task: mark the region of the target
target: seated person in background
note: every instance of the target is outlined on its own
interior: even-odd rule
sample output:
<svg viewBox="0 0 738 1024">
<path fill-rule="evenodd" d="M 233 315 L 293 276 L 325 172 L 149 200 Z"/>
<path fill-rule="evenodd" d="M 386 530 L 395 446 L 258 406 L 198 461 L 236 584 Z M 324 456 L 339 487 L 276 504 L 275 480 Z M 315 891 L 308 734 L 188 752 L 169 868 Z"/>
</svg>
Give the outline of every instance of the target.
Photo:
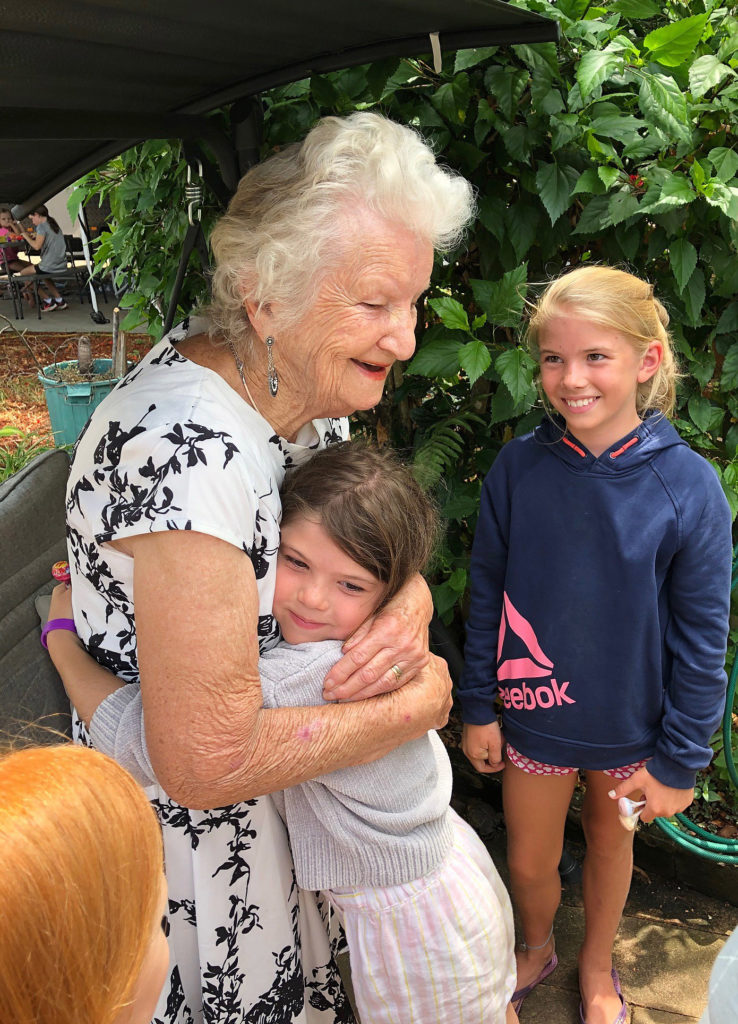
<svg viewBox="0 0 738 1024">
<path fill-rule="evenodd" d="M 11 212 L 8 208 L 0 208 L 0 243 L 4 250 L 8 268 L 11 272 L 16 272 L 21 270 L 28 265 L 27 262 L 18 258 L 19 250 L 18 246 L 9 244 L 12 236 L 15 232 L 14 224 Z M 0 274 L 4 274 L 5 269 L 0 260 Z"/>
<path fill-rule="evenodd" d="M 346 930 L 359 1017 L 372 1024 L 417 1020 L 435 1024 L 513 1024 L 518 1018 L 509 1002 L 516 983 L 510 899 L 486 849 L 474 831 L 450 807 L 451 765 L 441 740 L 434 731 L 404 744 L 374 762 L 338 769 L 272 795 L 290 833 L 297 883 L 304 889 L 324 892 Z M 409 470 L 389 451 L 349 442 L 331 446 L 287 473 L 281 494 L 282 518 L 273 607 L 283 641 L 260 657 L 259 669 L 265 708 L 320 706 L 324 678 L 342 654 L 342 644 L 424 567 L 434 549 L 438 524 L 436 510 Z M 78 712 L 96 703 L 96 742 L 108 748 L 146 784 L 154 780 L 143 729 L 139 687 L 123 685 L 85 652 L 76 637 L 66 630 L 51 634 L 50 652 Z M 63 586 L 54 590 L 50 618 L 71 617 L 69 594 Z M 318 741 L 321 726 L 317 719 L 298 733 L 302 742 Z"/>
<path fill-rule="evenodd" d="M 41 258 L 39 264 L 32 264 L 25 261 L 19 273 L 23 275 L 66 273 L 67 268 L 65 239 L 59 225 L 53 217 L 49 216 L 48 209 L 41 204 L 32 211 L 31 216 L 35 231 L 34 238 L 17 222 L 13 222 L 13 226 L 35 252 L 40 252 Z M 51 278 L 45 278 L 43 283 L 39 282 L 38 291 L 43 301 L 41 312 L 45 313 L 68 307 Z"/>
<path fill-rule="evenodd" d="M 160 827 L 144 792 L 126 771 L 102 753 L 69 744 L 21 749 L 0 757 L 0 1020 L 9 1024 L 149 1024 L 168 969 L 168 947 L 163 929 L 166 900 Z"/>
</svg>

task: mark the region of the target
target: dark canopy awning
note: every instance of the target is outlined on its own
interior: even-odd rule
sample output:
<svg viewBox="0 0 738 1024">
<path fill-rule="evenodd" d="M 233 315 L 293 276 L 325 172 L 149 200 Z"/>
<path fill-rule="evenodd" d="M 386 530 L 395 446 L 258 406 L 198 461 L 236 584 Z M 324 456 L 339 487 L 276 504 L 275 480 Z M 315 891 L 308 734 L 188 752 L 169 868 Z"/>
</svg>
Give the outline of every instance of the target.
<svg viewBox="0 0 738 1024">
<path fill-rule="evenodd" d="M 391 56 L 408 56 L 431 52 L 430 35 L 438 32 L 442 51 L 499 44 L 546 42 L 557 38 L 556 24 L 497 0 L 297 0 L 34 0 L 26 4 L 0 0 L 0 137 L 3 141 L 0 163 L 0 201 L 13 203 L 18 216 L 135 142 L 148 138 L 204 139 L 225 167 L 224 137 L 202 115 L 238 99 L 290 81 Z"/>
</svg>

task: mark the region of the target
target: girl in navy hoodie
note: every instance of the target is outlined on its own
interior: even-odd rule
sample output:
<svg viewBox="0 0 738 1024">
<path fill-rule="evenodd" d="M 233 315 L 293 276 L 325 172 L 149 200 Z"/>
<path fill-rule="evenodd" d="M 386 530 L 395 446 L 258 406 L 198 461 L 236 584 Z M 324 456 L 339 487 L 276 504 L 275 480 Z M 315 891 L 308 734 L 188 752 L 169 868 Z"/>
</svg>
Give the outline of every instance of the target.
<svg viewBox="0 0 738 1024">
<path fill-rule="evenodd" d="M 566 813 L 580 769 L 587 783 L 581 820 L 588 845 L 583 867 L 585 938 L 578 956 L 581 1024 L 625 1024 L 627 1011 L 611 952 L 632 876 L 632 835 L 618 817 L 618 798 L 644 801 L 642 819 L 673 815 L 691 804 L 696 772 L 711 760 L 709 741 L 723 714 L 731 564 L 731 515 L 714 469 L 679 437 L 667 418 L 674 408 L 677 375 L 666 311 L 649 286 L 630 274 L 600 265 L 575 269 L 549 285 L 532 313 L 527 338 L 537 359 L 549 418 L 535 431 L 504 446 L 485 480 L 473 550 L 465 670 L 460 691 L 466 756 L 481 773 L 503 770 L 503 791 L 511 883 L 522 929 L 514 1003 L 517 1010 L 527 994 L 557 966 L 552 926 L 561 895 L 558 871 Z M 497 720 L 497 700 L 502 703 L 502 730 Z"/>
</svg>

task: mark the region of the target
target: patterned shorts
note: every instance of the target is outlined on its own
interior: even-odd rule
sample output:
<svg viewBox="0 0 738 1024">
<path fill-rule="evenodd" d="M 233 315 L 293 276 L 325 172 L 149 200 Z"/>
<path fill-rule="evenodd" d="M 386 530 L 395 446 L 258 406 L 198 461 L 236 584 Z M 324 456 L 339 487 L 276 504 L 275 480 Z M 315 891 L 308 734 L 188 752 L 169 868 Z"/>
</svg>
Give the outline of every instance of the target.
<svg viewBox="0 0 738 1024">
<path fill-rule="evenodd" d="M 529 774 L 542 776 L 551 775 L 566 776 L 580 771 L 577 767 L 558 766 L 542 763 L 527 757 L 519 752 L 508 743 L 506 747 L 507 756 L 512 764 Z M 604 774 L 616 779 L 623 780 L 628 779 L 633 773 L 641 768 L 646 764 L 646 759 L 623 767 L 605 769 Z"/>
</svg>

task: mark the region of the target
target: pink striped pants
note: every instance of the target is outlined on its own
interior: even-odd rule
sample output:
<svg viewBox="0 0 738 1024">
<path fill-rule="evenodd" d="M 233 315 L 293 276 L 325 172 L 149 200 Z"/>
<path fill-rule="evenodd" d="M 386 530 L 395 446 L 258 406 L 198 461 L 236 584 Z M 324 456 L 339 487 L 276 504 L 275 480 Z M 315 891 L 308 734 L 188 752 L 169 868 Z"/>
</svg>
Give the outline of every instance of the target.
<svg viewBox="0 0 738 1024">
<path fill-rule="evenodd" d="M 344 924 L 349 947 L 353 983 L 361 1024 L 503 1024 L 516 979 L 513 920 L 509 896 L 484 845 L 470 826 L 451 810 L 455 841 L 441 865 L 428 876 L 405 884 L 357 891 L 338 890 L 325 893 Z"/>
</svg>

